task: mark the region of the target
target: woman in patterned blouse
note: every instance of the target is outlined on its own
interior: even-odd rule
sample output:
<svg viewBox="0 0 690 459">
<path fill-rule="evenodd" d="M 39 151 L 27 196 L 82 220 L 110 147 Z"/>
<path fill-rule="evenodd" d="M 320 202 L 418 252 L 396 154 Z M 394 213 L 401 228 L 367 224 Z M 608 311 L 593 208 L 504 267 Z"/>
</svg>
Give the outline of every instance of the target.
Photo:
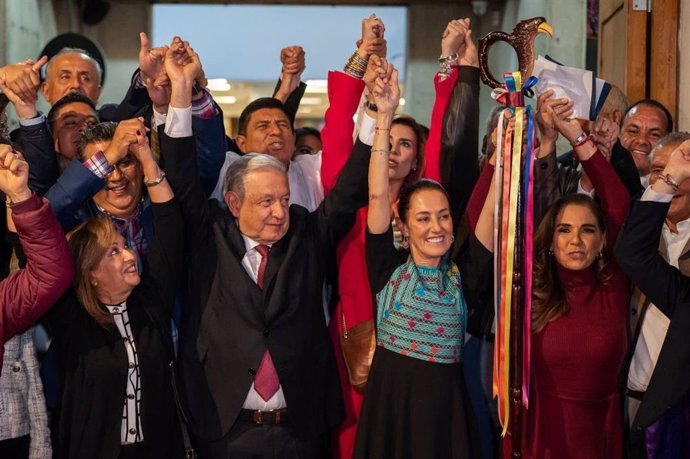
<svg viewBox="0 0 690 459">
<path fill-rule="evenodd" d="M 174 357 L 171 335 L 171 315 L 176 290 L 183 268 L 184 227 L 178 204 L 168 183 L 153 157 L 146 138 L 143 120 L 139 118 L 120 122 L 111 142 L 87 144 L 84 150 L 97 149 L 106 158 L 121 158 L 129 153 L 136 158 L 134 166 L 147 185 L 154 218 L 154 237 L 145 267 L 138 266 L 136 255 L 108 218 L 95 218 L 84 223 L 71 234 L 69 243 L 75 263 L 74 287 L 48 315 L 61 374 L 60 396 L 53 429 L 55 458 L 96 458 L 183 457 L 183 449 L 171 377 L 171 364 Z M 111 174 L 123 177 L 119 163 L 110 160 L 105 164 L 111 183 L 120 183 Z M 107 192 L 118 196 L 119 189 L 115 187 Z"/>
<path fill-rule="evenodd" d="M 378 108 L 377 121 L 369 173 L 369 204 L 367 220 L 366 255 L 372 293 L 376 299 L 377 346 L 367 385 L 359 424 L 354 458 L 386 457 L 391 458 L 414 457 L 464 458 L 480 456 L 478 442 L 472 439 L 470 409 L 465 391 L 461 363 L 468 308 L 485 304 L 490 290 L 483 287 L 490 275 L 493 258 L 490 251 L 493 235 L 492 207 L 493 193 L 491 189 L 475 230 L 457 256 L 451 259 L 450 250 L 454 240 L 453 223 L 448 196 L 441 185 L 431 180 L 419 180 L 408 185 L 401 191 L 398 210 L 403 241 L 411 249 L 408 256 L 391 247 L 391 209 L 388 188 L 389 149 L 388 134 L 399 96 L 396 71 L 389 67 L 389 77 L 377 80 L 374 94 Z"/>
</svg>

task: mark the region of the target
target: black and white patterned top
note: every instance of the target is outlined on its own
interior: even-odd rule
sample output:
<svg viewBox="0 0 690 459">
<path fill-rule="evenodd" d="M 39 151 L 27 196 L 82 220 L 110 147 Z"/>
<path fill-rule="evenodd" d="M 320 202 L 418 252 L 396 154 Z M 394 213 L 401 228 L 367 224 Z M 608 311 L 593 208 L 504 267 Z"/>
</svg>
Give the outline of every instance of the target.
<svg viewBox="0 0 690 459">
<path fill-rule="evenodd" d="M 127 354 L 128 364 L 128 372 L 122 417 L 121 432 L 121 440 L 122 444 L 130 444 L 144 441 L 143 432 L 141 426 L 141 385 L 138 358 L 135 344 L 126 307 L 126 302 L 119 305 L 106 305 L 106 307 L 111 314 L 123 340 Z"/>
</svg>

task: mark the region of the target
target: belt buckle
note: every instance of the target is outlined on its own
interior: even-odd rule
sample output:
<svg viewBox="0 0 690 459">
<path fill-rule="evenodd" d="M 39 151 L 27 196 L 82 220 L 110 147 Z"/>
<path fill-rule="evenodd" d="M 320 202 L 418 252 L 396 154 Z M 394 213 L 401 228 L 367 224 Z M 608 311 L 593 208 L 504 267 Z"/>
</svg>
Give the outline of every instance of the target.
<svg viewBox="0 0 690 459">
<path fill-rule="evenodd" d="M 260 410 L 255 410 L 253 415 L 253 419 L 254 423 L 259 425 L 263 424 L 262 413 L 262 411 Z"/>
</svg>

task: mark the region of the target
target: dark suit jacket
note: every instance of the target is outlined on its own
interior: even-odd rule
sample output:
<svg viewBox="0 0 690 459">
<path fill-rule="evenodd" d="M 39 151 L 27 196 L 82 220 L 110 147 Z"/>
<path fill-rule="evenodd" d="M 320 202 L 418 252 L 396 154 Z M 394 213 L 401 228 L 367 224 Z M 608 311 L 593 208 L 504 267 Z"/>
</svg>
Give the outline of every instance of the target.
<svg viewBox="0 0 690 459">
<path fill-rule="evenodd" d="M 670 204 L 634 201 L 627 223 L 620 234 L 615 251 L 618 262 L 632 281 L 670 320 L 669 329 L 645 395 L 630 430 L 627 447 L 630 458 L 646 458 L 644 429 L 663 416 L 665 412 L 690 391 L 690 343 L 687 338 L 687 331 L 690 327 L 690 277 L 684 275 L 665 261 L 658 251 L 658 242 L 661 238 L 662 227 Z"/>
<path fill-rule="evenodd" d="M 322 287 L 327 265 L 334 262 L 334 248 L 354 223 L 356 211 L 367 203 L 368 147 L 358 142 L 334 189 L 313 214 L 296 205 L 290 206 L 290 225 L 287 234 L 272 246 L 264 278 L 264 290 L 259 289 L 240 262 L 247 251 L 233 215 L 204 198 L 196 178 L 193 138 L 172 139 L 164 135 L 161 139 L 168 178 L 182 204 L 186 220 L 193 223 L 194 228 L 188 235 L 189 296 L 183 318 L 180 339 L 180 376 L 192 429 L 201 441 L 219 439 L 228 433 L 238 417 L 265 348 L 269 349 L 285 395 L 289 414 L 287 421 L 297 436 L 307 439 L 322 433 L 339 423 L 343 414 L 340 389 L 333 351 L 323 319 Z"/>
<path fill-rule="evenodd" d="M 74 290 L 70 289 L 46 316 L 46 322 L 54 338 L 51 348 L 55 350 L 60 366 L 61 393 L 52 429 L 54 458 L 86 458 L 115 459 L 119 456 L 121 423 L 128 368 L 126 350 L 119 332 L 114 324 L 102 328 L 79 304 Z M 144 457 L 183 457 L 183 450 L 176 407 L 172 387 L 171 363 L 174 358 L 170 333 L 171 315 L 176 289 L 183 270 L 183 254 L 180 249 L 184 240 L 184 228 L 177 200 L 162 204 L 152 204 L 156 230 L 148 260 L 150 269 L 143 271 L 141 282 L 127 298 L 127 308 L 138 356 L 142 391 L 141 400 L 142 429 L 145 440 Z"/>
</svg>

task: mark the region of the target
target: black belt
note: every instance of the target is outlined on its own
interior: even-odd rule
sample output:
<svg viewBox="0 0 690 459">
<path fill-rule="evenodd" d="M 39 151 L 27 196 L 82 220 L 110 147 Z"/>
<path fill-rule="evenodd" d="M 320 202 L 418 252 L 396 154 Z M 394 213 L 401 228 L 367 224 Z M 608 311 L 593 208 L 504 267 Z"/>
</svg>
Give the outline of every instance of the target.
<svg viewBox="0 0 690 459">
<path fill-rule="evenodd" d="M 629 397 L 640 401 L 643 400 L 644 394 L 645 396 L 645 391 L 638 391 L 630 389 L 626 389 L 626 395 Z"/>
<path fill-rule="evenodd" d="M 238 419 L 244 421 L 248 421 L 257 424 L 280 424 L 286 421 L 287 409 L 285 408 L 275 410 L 268 411 L 241 409 Z"/>
</svg>

